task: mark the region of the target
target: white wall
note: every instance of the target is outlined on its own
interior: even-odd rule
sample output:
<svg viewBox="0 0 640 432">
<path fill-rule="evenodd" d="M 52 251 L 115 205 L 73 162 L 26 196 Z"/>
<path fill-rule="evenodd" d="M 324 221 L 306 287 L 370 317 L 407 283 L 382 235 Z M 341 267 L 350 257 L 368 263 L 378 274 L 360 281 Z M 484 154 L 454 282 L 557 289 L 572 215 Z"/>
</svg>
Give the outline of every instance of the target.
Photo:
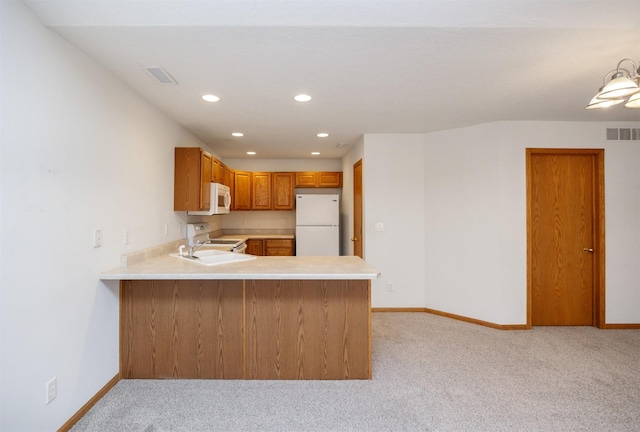
<svg viewBox="0 0 640 432">
<path fill-rule="evenodd" d="M 185 222 L 186 213 L 173 213 L 173 147 L 178 146 L 201 146 L 199 142 L 171 120 L 149 105 L 89 58 L 41 25 L 20 2 L 2 0 L 2 67 L 1 250 L 1 407 L 0 429 L 4 431 L 37 431 L 56 430 L 118 372 L 118 284 L 102 284 L 98 273 L 120 265 L 120 255 L 183 238 L 177 224 Z M 45 406 L 45 383 L 55 375 L 58 382 L 58 397 Z M 92 235 L 95 228 L 103 229 L 103 247 L 92 248 Z M 123 229 L 130 229 L 130 245 L 123 245 Z M 169 227 L 169 235 L 164 234 L 164 224 Z"/>
<path fill-rule="evenodd" d="M 423 135 L 415 134 L 395 135 L 373 134 L 364 134 L 363 176 L 364 216 L 363 228 L 365 241 L 364 246 L 366 261 L 381 272 L 381 278 L 372 282 L 372 307 L 424 307 L 425 298 L 424 281 L 425 249 L 424 243 L 425 231 L 424 185 L 425 165 Z M 384 223 L 384 231 L 374 231 L 377 222 Z M 388 291 L 389 282 L 393 287 L 393 291 Z"/>
<path fill-rule="evenodd" d="M 640 323 L 640 142 L 605 141 L 605 127 L 639 127 L 640 123 L 627 124 L 560 122 L 498 122 L 465 128 L 420 135 L 365 135 L 366 215 L 367 260 L 382 272 L 383 279 L 374 284 L 373 306 L 389 307 L 398 305 L 429 308 L 500 324 L 526 324 L 526 192 L 525 149 L 538 147 L 557 148 L 605 148 L 606 280 L 606 323 Z M 386 290 L 385 280 L 405 280 L 408 264 L 413 267 L 416 283 L 407 285 L 404 281 L 393 294 Z M 385 211 L 386 196 L 395 189 L 401 203 L 395 211 Z M 400 253 L 408 239 L 414 240 L 416 257 Z M 372 231 L 374 220 L 385 220 L 385 234 Z M 392 235 L 386 230 L 412 223 L 414 229 L 403 228 L 401 235 Z M 420 196 L 408 201 L 409 191 Z"/>
</svg>

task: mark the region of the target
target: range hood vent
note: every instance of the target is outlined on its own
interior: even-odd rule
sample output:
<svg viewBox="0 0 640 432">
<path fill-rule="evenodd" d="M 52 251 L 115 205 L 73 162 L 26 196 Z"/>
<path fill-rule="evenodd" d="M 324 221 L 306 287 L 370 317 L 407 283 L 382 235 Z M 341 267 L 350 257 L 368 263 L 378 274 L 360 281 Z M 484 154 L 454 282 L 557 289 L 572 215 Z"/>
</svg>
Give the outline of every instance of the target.
<svg viewBox="0 0 640 432">
<path fill-rule="evenodd" d="M 159 83 L 165 85 L 176 85 L 178 84 L 176 80 L 163 68 L 158 66 L 153 66 L 149 67 L 145 67 L 145 70 Z"/>
<path fill-rule="evenodd" d="M 628 141 L 626 140 L 640 141 L 640 128 L 606 128 L 606 140 L 615 140 Z"/>
</svg>

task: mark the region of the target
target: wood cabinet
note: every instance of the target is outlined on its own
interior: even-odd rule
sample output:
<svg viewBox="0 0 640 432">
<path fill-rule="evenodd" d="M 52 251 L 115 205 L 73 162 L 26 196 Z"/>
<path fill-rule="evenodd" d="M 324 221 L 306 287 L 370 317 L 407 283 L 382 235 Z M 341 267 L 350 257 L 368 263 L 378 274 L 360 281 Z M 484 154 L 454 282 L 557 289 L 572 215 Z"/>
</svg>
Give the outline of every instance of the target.
<svg viewBox="0 0 640 432">
<path fill-rule="evenodd" d="M 266 256 L 294 256 L 294 239 L 264 239 L 264 251 Z"/>
<path fill-rule="evenodd" d="M 273 191 L 272 196 L 272 210 L 292 210 L 294 207 L 294 184 L 293 173 L 289 172 L 277 172 L 272 174 Z"/>
<path fill-rule="evenodd" d="M 304 188 L 337 188 L 342 187 L 342 172 L 295 172 L 295 187 Z"/>
<path fill-rule="evenodd" d="M 233 197 L 233 210 L 252 210 L 251 187 L 251 173 L 243 171 L 234 171 L 234 189 L 232 197 Z"/>
<path fill-rule="evenodd" d="M 249 254 L 259 256 L 263 256 L 264 254 L 264 243 L 262 239 L 248 239 L 246 242 L 247 246 L 246 253 Z"/>
<path fill-rule="evenodd" d="M 247 246 L 246 253 L 259 256 L 294 256 L 294 239 L 286 239 L 270 238 L 266 239 L 256 238 L 251 238 L 246 241 Z"/>
<path fill-rule="evenodd" d="M 212 157 L 200 148 L 175 148 L 174 171 L 174 211 L 195 211 L 208 209 L 210 205 Z"/>
<path fill-rule="evenodd" d="M 234 189 L 238 204 L 234 206 L 234 210 L 293 210 L 294 205 L 293 182 L 293 173 L 280 173 L 258 172 L 249 173 L 244 171 L 236 171 Z M 250 201 L 249 207 L 244 204 L 247 199 Z M 247 176 L 250 176 L 250 180 L 247 180 Z"/>
<path fill-rule="evenodd" d="M 316 172 L 295 172 L 295 187 L 312 187 L 310 188 L 316 187 Z"/>
<path fill-rule="evenodd" d="M 253 172 L 251 175 L 251 210 L 271 210 L 272 203 L 271 186 L 271 173 L 257 172 Z"/>
<path fill-rule="evenodd" d="M 233 171 L 222 162 L 200 148 L 175 148 L 174 190 L 174 211 L 198 211 L 210 209 L 211 182 L 221 183 L 229 187 L 232 199 L 231 210 L 293 210 L 295 206 L 294 187 L 309 188 L 333 188 L 342 187 L 342 172 L 259 172 Z"/>
<path fill-rule="evenodd" d="M 223 174 L 222 167 L 222 163 L 217 159 L 213 157 L 211 159 L 211 182 L 220 183 L 222 183 Z"/>
<path fill-rule="evenodd" d="M 224 164 L 222 168 L 223 174 L 221 183 L 231 188 L 232 187 L 233 179 L 233 172 L 230 168 L 225 165 Z"/>
</svg>

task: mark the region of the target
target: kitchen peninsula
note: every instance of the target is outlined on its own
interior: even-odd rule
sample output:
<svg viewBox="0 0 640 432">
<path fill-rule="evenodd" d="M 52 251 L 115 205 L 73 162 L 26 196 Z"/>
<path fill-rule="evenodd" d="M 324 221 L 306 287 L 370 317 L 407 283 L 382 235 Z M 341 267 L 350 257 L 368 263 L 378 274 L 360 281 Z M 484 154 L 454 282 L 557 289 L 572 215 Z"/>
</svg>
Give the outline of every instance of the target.
<svg viewBox="0 0 640 432">
<path fill-rule="evenodd" d="M 164 254 L 129 266 L 102 273 L 101 280 L 120 280 L 120 366 L 122 378 L 259 379 L 371 379 L 371 357 L 371 280 L 379 277 L 379 272 L 358 257 L 259 257 L 246 261 L 208 266 Z"/>
</svg>

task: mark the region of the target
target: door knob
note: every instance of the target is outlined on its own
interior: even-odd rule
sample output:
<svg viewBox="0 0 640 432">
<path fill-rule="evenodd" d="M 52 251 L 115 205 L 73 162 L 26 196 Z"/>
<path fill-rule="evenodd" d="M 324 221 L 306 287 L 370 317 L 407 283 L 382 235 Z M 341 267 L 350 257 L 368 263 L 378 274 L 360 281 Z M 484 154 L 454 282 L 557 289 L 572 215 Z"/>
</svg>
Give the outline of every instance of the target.
<svg viewBox="0 0 640 432">
<path fill-rule="evenodd" d="M 358 241 L 358 238 L 357 237 L 353 237 L 352 239 L 351 237 L 351 241 Z"/>
<path fill-rule="evenodd" d="M 583 248 L 583 251 L 588 252 L 594 252 L 594 249 L 592 248 Z"/>
</svg>

